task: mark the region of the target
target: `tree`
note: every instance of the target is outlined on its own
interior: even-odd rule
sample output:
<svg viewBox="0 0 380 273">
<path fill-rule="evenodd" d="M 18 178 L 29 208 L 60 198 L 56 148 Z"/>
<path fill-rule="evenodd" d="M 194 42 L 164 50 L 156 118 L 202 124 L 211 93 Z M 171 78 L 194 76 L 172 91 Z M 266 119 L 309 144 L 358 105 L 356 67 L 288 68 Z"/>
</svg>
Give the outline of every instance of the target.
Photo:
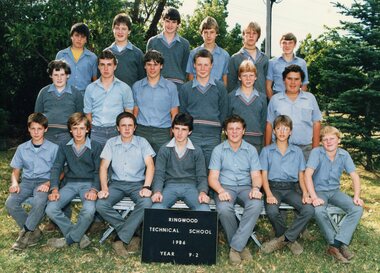
<svg viewBox="0 0 380 273">
<path fill-rule="evenodd" d="M 376 0 L 367 0 L 359 2 L 355 1 L 350 8 L 338 3 L 333 4 L 345 15 L 353 17 L 356 21 L 342 21 L 340 27 L 331 29 L 313 41 L 310 36 L 301 44 L 300 53 L 304 56 L 308 63 L 311 84 L 310 89 L 320 99 L 322 106 L 327 113 L 327 122 L 337 126 L 344 134 L 343 143 L 345 147 L 353 151 L 352 155 L 356 161 L 363 165 L 368 170 L 373 170 L 380 165 L 380 141 L 379 137 L 380 127 L 380 47 L 379 43 L 380 37 L 380 2 Z"/>
</svg>

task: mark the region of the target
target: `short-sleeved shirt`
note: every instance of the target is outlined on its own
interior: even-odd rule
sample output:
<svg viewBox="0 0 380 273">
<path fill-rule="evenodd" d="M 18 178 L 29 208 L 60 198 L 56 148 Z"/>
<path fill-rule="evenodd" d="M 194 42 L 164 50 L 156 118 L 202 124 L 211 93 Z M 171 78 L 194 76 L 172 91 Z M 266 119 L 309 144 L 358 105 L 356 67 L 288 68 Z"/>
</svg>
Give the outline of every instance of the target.
<svg viewBox="0 0 380 273">
<path fill-rule="evenodd" d="M 171 117 L 170 110 L 179 106 L 179 101 L 177 88 L 174 83 L 161 77 L 159 81 L 155 86 L 151 86 L 146 78 L 143 79 L 135 83 L 132 88 L 135 104 L 139 109 L 137 117 L 137 123 L 146 126 L 150 126 L 160 128 L 171 128 Z"/>
<path fill-rule="evenodd" d="M 260 171 L 261 167 L 258 154 L 255 148 L 250 144 L 242 140 L 241 146 L 239 148 L 235 153 L 227 140 L 215 147 L 212 153 L 210 162 L 209 167 L 210 170 L 216 170 L 220 172 L 219 176 L 219 180 L 222 185 L 233 186 L 243 186 L 252 185 L 251 172 L 256 171 Z"/>
<path fill-rule="evenodd" d="M 283 92 L 285 91 L 285 87 L 282 74 L 285 68 L 293 64 L 300 66 L 303 71 L 304 71 L 305 75 L 304 82 L 303 80 L 302 84 L 305 85 L 309 83 L 307 66 L 305 60 L 294 55 L 294 58 L 289 62 L 286 61 L 282 56 L 274 58 L 269 61 L 267 79 L 273 81 L 273 91 L 274 93 Z"/>
<path fill-rule="evenodd" d="M 87 113 L 92 113 L 92 124 L 96 126 L 100 126 L 104 127 L 113 126 L 116 124 L 116 119 L 117 115 L 124 111 L 124 109 L 128 109 L 132 110 L 134 106 L 133 94 L 131 88 L 125 83 L 121 81 L 115 77 L 113 82 L 108 91 L 105 90 L 101 81 L 101 78 L 90 84 L 86 89 L 84 100 L 84 113 L 89 114 Z"/>
<path fill-rule="evenodd" d="M 45 139 L 43 143 L 39 148 L 35 148 L 32 143 L 32 139 L 18 146 L 15 155 L 14 155 L 10 164 L 11 167 L 17 169 L 22 169 L 22 178 L 37 180 L 50 180 L 51 168 L 53 164 L 56 157 L 59 146 Z"/>
<path fill-rule="evenodd" d="M 299 172 L 304 171 L 305 169 L 305 160 L 301 149 L 294 145 L 290 144 L 287 149 L 284 155 L 282 155 L 276 144 L 272 142 L 272 144 L 263 148 L 260 155 L 260 161 L 262 170 L 268 172 L 268 180 L 278 182 L 299 182 Z"/>
<path fill-rule="evenodd" d="M 313 133 L 313 123 L 322 120 L 322 115 L 314 95 L 309 92 L 300 91 L 299 95 L 295 101 L 290 100 L 286 94 L 286 92 L 276 93 L 271 99 L 268 106 L 267 118 L 267 122 L 273 123 L 276 117 L 280 115 L 287 115 L 292 119 L 293 125 L 292 134 L 289 139 L 289 143 L 300 145 L 308 145 L 312 143 Z"/>
<path fill-rule="evenodd" d="M 309 158 L 306 167 L 314 170 L 313 177 L 313 181 L 314 187 L 316 191 L 327 191 L 339 189 L 340 185 L 340 178 L 344 170 L 349 174 L 355 171 L 355 166 L 351 157 L 347 151 L 338 147 L 335 157 L 333 161 L 330 160 L 327 154 L 325 149 L 322 147 L 317 147 L 312 150 Z"/>
<path fill-rule="evenodd" d="M 112 180 L 135 182 L 139 182 L 145 180 L 145 171 L 146 167 L 145 160 L 148 156 L 154 157 L 155 153 L 152 147 L 145 138 L 134 135 L 131 142 L 123 143 L 120 136 L 118 136 L 111 138 L 107 141 L 103 150 L 100 156 L 101 158 L 111 162 L 112 172 Z"/>
<path fill-rule="evenodd" d="M 222 80 L 223 75 L 227 75 L 228 73 L 228 66 L 230 57 L 228 53 L 222 48 L 220 48 L 217 44 L 212 52 L 213 58 L 213 64 L 210 76 L 213 79 L 218 80 Z M 190 51 L 189 59 L 188 60 L 186 70 L 187 73 L 196 76 L 196 72 L 194 66 L 194 61 L 193 59 L 195 55 L 199 50 L 204 49 L 205 49 L 204 44 L 202 44 L 202 45 Z"/>
<path fill-rule="evenodd" d="M 93 77 L 97 76 L 97 56 L 92 52 L 85 48 L 82 54 L 76 63 L 70 47 L 62 50 L 57 53 L 56 59 L 64 59 L 69 65 L 71 70 L 71 74 L 68 80 L 68 84 L 73 86 L 79 90 L 85 90 L 87 86 L 91 83 Z"/>
</svg>

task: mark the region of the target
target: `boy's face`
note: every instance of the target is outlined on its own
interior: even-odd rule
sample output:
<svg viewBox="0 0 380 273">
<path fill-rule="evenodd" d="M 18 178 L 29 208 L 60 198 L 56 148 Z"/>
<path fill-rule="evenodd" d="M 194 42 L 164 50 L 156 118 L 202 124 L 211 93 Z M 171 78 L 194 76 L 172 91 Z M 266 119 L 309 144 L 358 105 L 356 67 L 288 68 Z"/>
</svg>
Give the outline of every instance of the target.
<svg viewBox="0 0 380 273">
<path fill-rule="evenodd" d="M 196 71 L 196 75 L 197 79 L 203 79 L 208 78 L 211 72 L 212 66 L 212 64 L 210 58 L 204 57 L 198 57 L 195 62 L 194 65 L 194 67 Z"/>
<path fill-rule="evenodd" d="M 77 143 L 82 143 L 84 142 L 86 138 L 86 134 L 88 133 L 88 129 L 86 126 L 85 121 L 81 121 L 81 122 L 72 126 L 70 131 L 73 136 L 74 142 Z"/>
<path fill-rule="evenodd" d="M 114 71 L 115 71 L 117 66 L 114 64 L 114 60 L 112 59 L 100 59 L 99 62 L 98 68 L 99 68 L 101 75 L 102 78 L 112 78 L 114 75 Z"/>
<path fill-rule="evenodd" d="M 227 131 L 225 132 L 228 138 L 228 141 L 231 143 L 239 143 L 243 138 L 245 131 L 244 127 L 243 129 L 243 124 L 239 122 L 233 122 L 227 124 Z"/>
<path fill-rule="evenodd" d="M 334 134 L 326 134 L 326 135 L 322 137 L 321 141 L 324 148 L 327 152 L 332 152 L 336 151 L 340 142 L 340 139 Z"/>
<path fill-rule="evenodd" d="M 179 25 L 177 21 L 178 20 L 171 20 L 167 18 L 165 19 L 163 19 L 163 24 L 164 32 L 167 34 L 175 34 L 177 30 Z"/>
<path fill-rule="evenodd" d="M 71 37 L 72 45 L 73 48 L 79 49 L 83 49 L 85 45 L 87 42 L 87 37 L 84 35 L 77 32 L 74 32 Z"/>
<path fill-rule="evenodd" d="M 295 41 L 291 40 L 283 40 L 285 39 L 281 40 L 280 45 L 282 50 L 284 54 L 292 54 L 296 45 Z"/>
<path fill-rule="evenodd" d="M 254 72 L 242 72 L 239 77 L 239 81 L 240 80 L 243 87 L 248 88 L 253 88 L 254 82 L 255 84 L 256 76 Z"/>
<path fill-rule="evenodd" d="M 282 142 L 287 141 L 290 136 L 292 132 L 290 128 L 291 127 L 286 126 L 282 124 L 278 124 L 273 130 L 277 140 Z"/>
<path fill-rule="evenodd" d="M 216 32 L 215 28 L 210 28 L 212 29 L 204 29 L 202 32 L 202 36 L 203 40 L 206 45 L 209 44 L 214 44 L 217 36 L 217 32 Z"/>
<path fill-rule="evenodd" d="M 47 130 L 47 128 L 45 128 L 40 124 L 35 122 L 31 122 L 31 123 L 28 128 L 28 130 L 29 132 L 33 142 L 39 142 L 43 140 L 44 136 L 44 134 Z"/>
<path fill-rule="evenodd" d="M 57 89 L 63 89 L 66 85 L 67 81 L 69 77 L 69 76 L 62 67 L 60 70 L 53 70 L 52 75 L 50 75 L 51 78 L 53 83 Z"/>
<path fill-rule="evenodd" d="M 258 39 L 258 33 L 253 29 L 246 29 L 244 32 L 243 39 L 243 43 L 245 47 L 247 47 L 251 48 L 256 46 L 256 43 Z"/>
<path fill-rule="evenodd" d="M 115 25 L 113 28 L 113 32 L 116 43 L 122 43 L 127 41 L 128 39 L 129 33 L 130 31 L 127 25 L 123 23 L 122 23 Z"/>
<path fill-rule="evenodd" d="M 301 75 L 299 72 L 291 72 L 289 73 L 288 73 L 284 80 L 285 88 L 286 92 L 290 94 L 294 94 L 299 92 L 302 84 Z"/>
<path fill-rule="evenodd" d="M 188 137 L 191 133 L 188 126 L 182 125 L 174 125 L 174 127 L 172 130 L 174 137 L 177 142 L 182 142 L 186 141 Z"/>
<path fill-rule="evenodd" d="M 163 65 L 156 62 L 157 61 L 151 60 L 147 62 L 146 62 L 144 66 L 145 69 L 148 77 L 151 78 L 155 78 L 160 77 L 161 70 L 163 67 Z"/>
<path fill-rule="evenodd" d="M 126 117 L 121 119 L 118 126 L 117 125 L 117 130 L 118 130 L 122 138 L 131 138 L 136 128 L 133 119 L 129 118 L 130 117 Z"/>
</svg>

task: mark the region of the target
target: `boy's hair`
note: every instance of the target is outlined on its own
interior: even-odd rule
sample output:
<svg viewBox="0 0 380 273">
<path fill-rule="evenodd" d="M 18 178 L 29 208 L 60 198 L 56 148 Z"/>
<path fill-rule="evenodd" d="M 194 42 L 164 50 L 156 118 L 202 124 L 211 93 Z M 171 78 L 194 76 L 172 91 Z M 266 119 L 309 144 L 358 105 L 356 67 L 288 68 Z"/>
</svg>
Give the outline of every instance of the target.
<svg viewBox="0 0 380 273">
<path fill-rule="evenodd" d="M 286 127 L 289 127 L 291 131 L 293 128 L 293 124 L 292 120 L 289 116 L 285 115 L 280 115 L 276 117 L 273 123 L 273 129 L 277 127 L 278 125 L 282 125 Z"/>
<path fill-rule="evenodd" d="M 27 124 L 29 128 L 32 122 L 37 123 L 41 125 L 46 129 L 48 126 L 48 121 L 47 117 L 43 115 L 43 114 L 39 112 L 34 112 L 36 113 L 33 113 L 28 116 L 27 123 Z"/>
<path fill-rule="evenodd" d="M 84 121 L 87 130 L 89 130 L 91 126 L 91 124 L 90 122 L 84 113 L 80 112 L 76 112 L 72 114 L 71 114 L 67 122 L 67 127 L 70 132 L 72 128 L 72 127 L 79 124 L 80 123 Z"/>
<path fill-rule="evenodd" d="M 205 49 L 200 49 L 200 50 L 196 52 L 193 58 L 194 65 L 196 63 L 196 59 L 200 57 L 205 58 L 209 58 L 211 61 L 211 65 L 213 62 L 213 56 L 211 52 L 209 50 Z"/>
<path fill-rule="evenodd" d="M 70 37 L 73 36 L 74 32 L 76 32 L 85 36 L 87 40 L 87 42 L 89 41 L 90 31 L 88 27 L 85 23 L 75 23 L 71 28 L 70 33 Z"/>
<path fill-rule="evenodd" d="M 163 65 L 164 63 L 164 58 L 162 54 L 159 51 L 155 50 L 148 50 L 144 56 L 143 60 L 144 66 L 147 62 L 151 61 L 155 61 L 153 62 Z"/>
<path fill-rule="evenodd" d="M 107 49 L 105 50 L 104 50 L 100 53 L 98 57 L 97 63 L 99 66 L 100 60 L 101 59 L 112 59 L 114 64 L 117 65 L 117 59 L 111 50 Z"/>
<path fill-rule="evenodd" d="M 251 60 L 245 60 L 240 64 L 238 72 L 238 76 L 245 72 L 253 72 L 256 76 L 257 74 L 257 70 L 255 66 Z"/>
<path fill-rule="evenodd" d="M 129 118 L 133 120 L 134 126 L 136 126 L 137 125 L 136 118 L 132 113 L 127 112 L 123 112 L 119 114 L 116 119 L 116 126 L 118 127 L 120 123 L 120 121 L 124 118 Z"/>
<path fill-rule="evenodd" d="M 174 126 L 177 125 L 187 126 L 189 129 L 189 131 L 192 131 L 193 129 L 193 118 L 190 114 L 186 113 L 179 113 L 174 117 L 171 128 L 174 129 Z"/>
<path fill-rule="evenodd" d="M 305 75 L 304 71 L 302 69 L 299 65 L 292 64 L 292 65 L 287 66 L 284 70 L 282 74 L 283 80 L 285 80 L 288 74 L 292 72 L 299 73 L 300 73 L 302 83 L 304 81 Z"/>
<path fill-rule="evenodd" d="M 337 136 L 339 140 L 341 137 L 341 133 L 336 127 L 330 126 L 325 126 L 321 129 L 320 134 L 320 141 L 322 141 L 322 138 L 327 135 L 329 134 L 333 134 Z"/>
<path fill-rule="evenodd" d="M 125 24 L 126 24 L 129 30 L 131 31 L 132 29 L 132 21 L 130 17 L 125 13 L 120 13 L 116 15 L 113 20 L 112 27 L 113 29 L 116 25 Z"/>
<path fill-rule="evenodd" d="M 284 40 L 289 41 L 294 41 L 296 45 L 297 41 L 297 39 L 295 35 L 293 33 L 289 32 L 290 33 L 286 33 L 281 36 L 280 43 Z"/>
<path fill-rule="evenodd" d="M 47 72 L 50 75 L 48 76 L 52 76 L 53 72 L 55 71 L 59 71 L 59 70 L 63 69 L 66 75 L 70 75 L 71 74 L 71 70 L 69 65 L 66 61 L 62 59 L 63 60 L 54 60 L 50 62 L 49 61 Z"/>
<path fill-rule="evenodd" d="M 226 118 L 224 122 L 223 123 L 223 130 L 226 131 L 227 131 L 227 128 L 228 124 L 237 122 L 242 124 L 243 125 L 243 129 L 247 128 L 246 127 L 246 123 L 244 119 L 238 115 L 234 114 L 230 116 L 231 117 Z"/>
<path fill-rule="evenodd" d="M 207 16 L 201 23 L 199 28 L 201 35 L 204 29 L 205 30 L 214 28 L 217 34 L 219 33 L 219 26 L 215 18 L 211 17 L 212 16 Z"/>
<path fill-rule="evenodd" d="M 249 22 L 247 26 L 243 29 L 242 33 L 243 33 L 244 36 L 246 34 L 244 33 L 248 30 L 254 30 L 258 35 L 258 39 L 260 38 L 261 34 L 261 29 L 260 25 L 256 22 Z"/>
<path fill-rule="evenodd" d="M 181 23 L 181 17 L 179 11 L 175 8 L 171 7 L 167 7 L 163 12 L 161 17 L 163 21 L 164 20 L 167 19 L 175 21 L 179 24 Z"/>
</svg>

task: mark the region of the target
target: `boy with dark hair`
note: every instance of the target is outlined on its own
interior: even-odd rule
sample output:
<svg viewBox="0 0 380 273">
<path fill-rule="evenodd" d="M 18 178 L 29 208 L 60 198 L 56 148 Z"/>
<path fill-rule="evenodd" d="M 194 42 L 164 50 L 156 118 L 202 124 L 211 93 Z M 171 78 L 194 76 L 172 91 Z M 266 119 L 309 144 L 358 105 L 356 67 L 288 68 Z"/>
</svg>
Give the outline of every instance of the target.
<svg viewBox="0 0 380 273">
<path fill-rule="evenodd" d="M 153 190 L 152 200 L 154 204 L 152 208 L 159 208 L 164 209 L 172 207 L 177 200 L 183 200 L 188 207 L 193 210 L 210 211 L 209 204 L 210 199 L 207 194 L 208 190 L 206 167 L 202 150 L 198 147 L 194 146 L 188 136 L 191 134 L 193 126 L 193 119 L 189 114 L 181 113 L 176 115 L 172 123 L 172 131 L 174 136 L 170 142 L 160 148 L 156 159 L 155 172 L 153 183 Z"/>
<path fill-rule="evenodd" d="M 129 36 L 132 30 L 132 23 L 131 19 L 128 15 L 124 13 L 120 13 L 115 16 L 113 20 L 112 27 L 113 33 L 115 40 L 110 46 L 104 50 L 111 50 L 118 60 L 118 64 L 115 73 L 116 78 L 126 83 L 131 87 L 137 81 L 141 79 L 145 76 L 145 72 L 143 66 L 143 52 L 129 41 Z"/>
<path fill-rule="evenodd" d="M 314 214 L 314 210 L 304 181 L 305 160 L 302 151 L 299 147 L 288 143 L 289 137 L 292 133 L 292 121 L 287 115 L 279 115 L 274 121 L 273 131 L 277 141 L 269 146 L 264 147 L 260 155 L 260 161 L 262 169 L 262 174 L 263 188 L 265 192 L 264 204 L 266 209 L 267 215 L 275 231 L 275 238 L 268 242 L 264 243 L 261 249 L 266 253 L 270 253 L 286 246 L 288 246 L 294 255 L 298 255 L 303 252 L 303 248 L 296 240 Z M 279 208 L 281 202 L 285 202 L 295 208 L 298 213 L 289 228 L 287 226 Z M 302 195 L 297 191 L 298 184 L 302 191 Z"/>
<path fill-rule="evenodd" d="M 147 77 L 135 83 L 132 88 L 135 104 L 133 112 L 137 119 L 137 125 L 136 135 L 146 138 L 153 148 L 156 153 L 157 153 L 161 146 L 170 140 L 170 131 L 171 121 L 178 112 L 179 101 L 178 96 L 178 92 L 175 84 L 168 80 L 164 79 L 161 75 L 161 71 L 164 65 L 164 59 L 161 53 L 155 50 L 149 50 L 144 56 L 144 66 L 146 71 Z"/>
<path fill-rule="evenodd" d="M 292 64 L 295 64 L 300 66 L 304 72 L 305 76 L 302 82 L 301 90 L 307 91 L 308 77 L 308 73 L 306 64 L 305 60 L 295 55 L 294 51 L 297 41 L 297 39 L 293 33 L 287 33 L 282 35 L 280 40 L 280 44 L 282 51 L 282 56 L 274 58 L 269 61 L 268 72 L 266 80 L 266 92 L 269 99 L 275 94 L 281 92 L 285 91 L 285 88 L 282 76 L 282 73 L 286 67 Z"/>
<path fill-rule="evenodd" d="M 95 204 L 99 187 L 99 175 L 100 155 L 102 147 L 99 143 L 92 141 L 87 137 L 91 126 L 89 121 L 83 113 L 73 113 L 67 121 L 67 126 L 73 138 L 66 144 L 62 144 L 59 148 L 58 153 L 51 172 L 51 192 L 48 197 L 49 201 L 46 209 L 46 213 L 53 222 L 58 225 L 64 236 L 63 238 L 50 238 L 47 243 L 50 247 L 59 248 L 71 245 L 75 243 L 79 243 L 80 248 L 85 248 L 90 244 L 90 240 L 85 234 L 93 219 L 95 211 Z M 78 196 L 81 198 L 82 206 L 75 224 L 63 213 L 62 209 Z M 62 188 L 58 189 L 60 173 L 63 171 L 65 164 L 65 184 Z"/>
<path fill-rule="evenodd" d="M 11 248 L 14 250 L 22 250 L 37 243 L 42 234 L 38 226 L 44 215 L 50 183 L 50 172 L 58 150 L 58 146 L 44 138 L 44 134 L 48 126 L 48 119 L 41 113 L 34 113 L 28 116 L 28 130 L 31 136 L 31 140 L 19 145 L 9 165 L 13 168 L 11 178 L 11 185 L 9 189 L 10 194 L 5 203 L 8 212 L 14 219 L 21 230 L 17 239 Z M 29 198 L 32 198 L 32 207 L 29 213 L 22 207 L 22 203 Z M 21 184 L 19 182 L 21 175 Z"/>
<path fill-rule="evenodd" d="M 66 143 L 71 138 L 66 126 L 67 120 L 72 113 L 83 111 L 83 96 L 75 87 L 70 85 L 67 81 L 71 73 L 70 66 L 63 60 L 53 60 L 48 65 L 47 71 L 53 83 L 41 89 L 37 97 L 35 105 L 35 112 L 41 112 L 48 118 L 49 122 L 48 130 L 45 135 L 45 138 L 58 145 L 62 143 Z"/>
<path fill-rule="evenodd" d="M 55 59 L 62 59 L 66 61 L 69 65 L 71 69 L 72 73 L 69 79 L 68 78 L 68 83 L 77 89 L 83 94 L 86 88 L 91 82 L 96 80 L 97 76 L 96 55 L 92 52 L 85 48 L 85 44 L 89 42 L 90 31 L 87 25 L 83 23 L 75 23 L 71 28 L 70 32 L 71 42 L 71 46 L 58 52 Z"/>
<path fill-rule="evenodd" d="M 163 32 L 153 37 L 148 40 L 146 50 L 155 49 L 163 54 L 165 61 L 165 65 L 162 71 L 162 76 L 176 84 L 178 90 L 185 81 L 186 79 L 186 67 L 188 60 L 190 49 L 189 42 L 184 38 L 178 35 L 177 30 L 181 22 L 181 17 L 179 11 L 172 7 L 168 7 L 163 12 L 161 18 L 161 22 L 163 26 Z"/>
<path fill-rule="evenodd" d="M 196 75 L 196 72 L 194 67 L 194 63 L 193 59 L 196 52 L 204 48 L 208 50 L 212 53 L 214 61 L 213 62 L 213 66 L 211 72 L 211 78 L 222 81 L 226 87 L 227 83 L 228 65 L 230 57 L 228 53 L 223 49 L 219 47 L 216 43 L 216 39 L 219 34 L 219 27 L 217 21 L 212 17 L 208 16 L 201 22 L 199 30 L 204 42 L 202 45 L 190 51 L 189 59 L 188 59 L 186 71 L 188 74 L 188 79 L 193 80 Z"/>
</svg>

